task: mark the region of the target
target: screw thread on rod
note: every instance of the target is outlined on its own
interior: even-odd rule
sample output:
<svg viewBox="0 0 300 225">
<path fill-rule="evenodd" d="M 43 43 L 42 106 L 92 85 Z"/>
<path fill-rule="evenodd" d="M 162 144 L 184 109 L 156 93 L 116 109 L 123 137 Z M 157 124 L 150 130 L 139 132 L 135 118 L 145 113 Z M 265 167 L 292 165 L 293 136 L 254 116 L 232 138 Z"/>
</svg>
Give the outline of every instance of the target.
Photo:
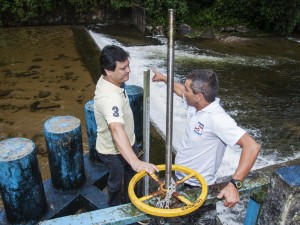
<svg viewBox="0 0 300 225">
<path fill-rule="evenodd" d="M 174 69 L 174 32 L 175 14 L 175 10 L 173 9 L 169 9 L 168 12 L 168 22 L 169 26 L 168 37 L 168 57 L 167 80 L 167 111 L 166 134 L 166 166 L 165 175 L 166 181 L 165 186 L 166 188 L 170 186 L 171 185 L 172 167 L 171 169 L 172 163 L 172 134 L 173 128 L 172 124 L 173 120 L 173 85 L 174 77 L 173 79 Z"/>
<path fill-rule="evenodd" d="M 150 141 L 150 70 L 146 70 L 148 71 L 144 71 L 144 85 L 143 104 L 143 143 L 144 157 L 144 162 L 149 162 Z M 144 195 L 148 195 L 149 193 L 149 177 L 145 175 L 144 182 Z"/>
</svg>

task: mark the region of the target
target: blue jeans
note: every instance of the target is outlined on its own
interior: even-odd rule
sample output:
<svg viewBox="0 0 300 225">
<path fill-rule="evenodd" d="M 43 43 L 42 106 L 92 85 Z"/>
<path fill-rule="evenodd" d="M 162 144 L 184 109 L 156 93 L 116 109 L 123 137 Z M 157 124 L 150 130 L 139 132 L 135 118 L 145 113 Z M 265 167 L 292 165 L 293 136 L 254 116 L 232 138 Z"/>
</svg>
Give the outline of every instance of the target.
<svg viewBox="0 0 300 225">
<path fill-rule="evenodd" d="M 128 186 L 131 179 L 135 174 L 135 172 L 127 162 L 122 156 L 121 154 L 114 155 L 108 154 L 102 154 L 98 152 L 100 158 L 104 164 L 108 168 L 109 174 L 107 184 L 109 198 L 108 199 L 108 204 L 110 207 L 119 205 L 122 203 L 129 203 L 130 201 L 128 194 Z M 136 144 L 134 144 L 133 149 L 136 154 L 138 153 L 138 148 Z M 123 194 L 121 193 L 123 189 Z"/>
</svg>

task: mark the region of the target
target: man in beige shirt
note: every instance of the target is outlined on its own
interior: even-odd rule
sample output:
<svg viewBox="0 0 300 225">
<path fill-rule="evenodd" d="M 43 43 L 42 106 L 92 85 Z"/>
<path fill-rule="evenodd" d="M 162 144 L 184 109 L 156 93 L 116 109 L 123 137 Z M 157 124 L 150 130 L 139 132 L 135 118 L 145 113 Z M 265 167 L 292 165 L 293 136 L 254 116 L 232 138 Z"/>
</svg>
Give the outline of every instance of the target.
<svg viewBox="0 0 300 225">
<path fill-rule="evenodd" d="M 128 184 L 134 173 L 143 170 L 149 173 L 159 170 L 155 165 L 139 160 L 137 156 L 137 150 L 135 140 L 133 115 L 127 94 L 124 88 L 124 84 L 129 78 L 130 71 L 129 60 L 129 54 L 120 47 L 113 45 L 108 45 L 103 48 L 100 55 L 100 63 L 102 70 L 102 75 L 97 83 L 94 100 L 94 110 L 97 127 L 97 133 L 96 148 L 100 158 L 109 169 L 109 175 L 107 184 L 109 197 L 108 206 L 115 206 L 121 204 L 121 199 L 124 198 L 124 203 L 129 203 L 128 192 Z M 122 197 L 122 184 L 123 184 L 124 192 Z"/>
</svg>

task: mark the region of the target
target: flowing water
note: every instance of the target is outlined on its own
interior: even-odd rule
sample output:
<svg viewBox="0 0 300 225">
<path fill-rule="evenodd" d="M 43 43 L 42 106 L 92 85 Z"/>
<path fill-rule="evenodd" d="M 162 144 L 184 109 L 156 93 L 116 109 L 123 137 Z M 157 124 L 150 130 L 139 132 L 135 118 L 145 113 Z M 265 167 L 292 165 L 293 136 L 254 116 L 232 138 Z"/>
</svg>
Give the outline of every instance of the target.
<svg viewBox="0 0 300 225">
<path fill-rule="evenodd" d="M 239 125 L 252 135 L 263 148 L 254 167 L 256 169 L 281 162 L 300 157 L 300 49 L 299 38 L 253 38 L 221 37 L 215 40 L 193 39 L 177 39 L 175 45 L 174 79 L 182 83 L 187 72 L 197 68 L 211 68 L 218 72 L 219 80 L 219 95 L 221 103 L 228 113 L 237 121 Z M 127 25 L 111 26 L 99 25 L 89 31 L 91 35 L 101 49 L 108 44 L 114 44 L 122 47 L 130 53 L 131 76 L 128 84 L 143 86 L 143 72 L 156 66 L 160 72 L 166 73 L 167 67 L 167 37 L 143 37 Z M 150 98 L 150 112 L 151 120 L 164 136 L 166 132 L 166 85 L 161 83 L 151 83 Z M 181 99 L 174 95 L 173 118 L 173 143 L 175 152 L 179 145 L 185 122 L 186 112 Z M 232 174 L 237 166 L 241 150 L 238 146 L 226 151 L 222 164 L 218 172 L 218 177 Z M 243 223 L 235 218 L 237 214 L 243 214 L 247 203 L 243 202 L 233 210 L 226 209 L 218 202 L 218 211 L 223 224 Z M 160 150 L 160 154 L 165 154 L 164 150 Z"/>
</svg>

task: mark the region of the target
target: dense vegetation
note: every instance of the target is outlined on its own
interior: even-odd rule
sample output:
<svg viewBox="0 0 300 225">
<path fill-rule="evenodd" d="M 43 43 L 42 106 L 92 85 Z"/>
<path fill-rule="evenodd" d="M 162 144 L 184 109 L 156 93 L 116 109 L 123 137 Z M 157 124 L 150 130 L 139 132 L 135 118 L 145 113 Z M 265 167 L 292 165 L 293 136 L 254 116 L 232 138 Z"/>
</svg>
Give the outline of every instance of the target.
<svg viewBox="0 0 300 225">
<path fill-rule="evenodd" d="M 87 13 L 94 13 L 99 9 L 105 8 L 105 11 L 118 12 L 133 5 L 139 5 L 145 8 L 147 13 L 147 24 L 154 25 L 162 25 L 166 24 L 166 13 L 168 8 L 172 8 L 176 9 L 176 19 L 182 23 L 187 23 L 195 27 L 202 28 L 206 27 L 215 28 L 223 26 L 244 25 L 251 28 L 274 34 L 285 35 L 300 30 L 300 0 L 232 0 L 184 0 L 0 0 L 0 25 L 7 26 L 25 25 L 34 20 L 52 12 L 56 12 L 56 15 L 68 11 L 68 15 L 80 16 L 83 17 Z"/>
</svg>

